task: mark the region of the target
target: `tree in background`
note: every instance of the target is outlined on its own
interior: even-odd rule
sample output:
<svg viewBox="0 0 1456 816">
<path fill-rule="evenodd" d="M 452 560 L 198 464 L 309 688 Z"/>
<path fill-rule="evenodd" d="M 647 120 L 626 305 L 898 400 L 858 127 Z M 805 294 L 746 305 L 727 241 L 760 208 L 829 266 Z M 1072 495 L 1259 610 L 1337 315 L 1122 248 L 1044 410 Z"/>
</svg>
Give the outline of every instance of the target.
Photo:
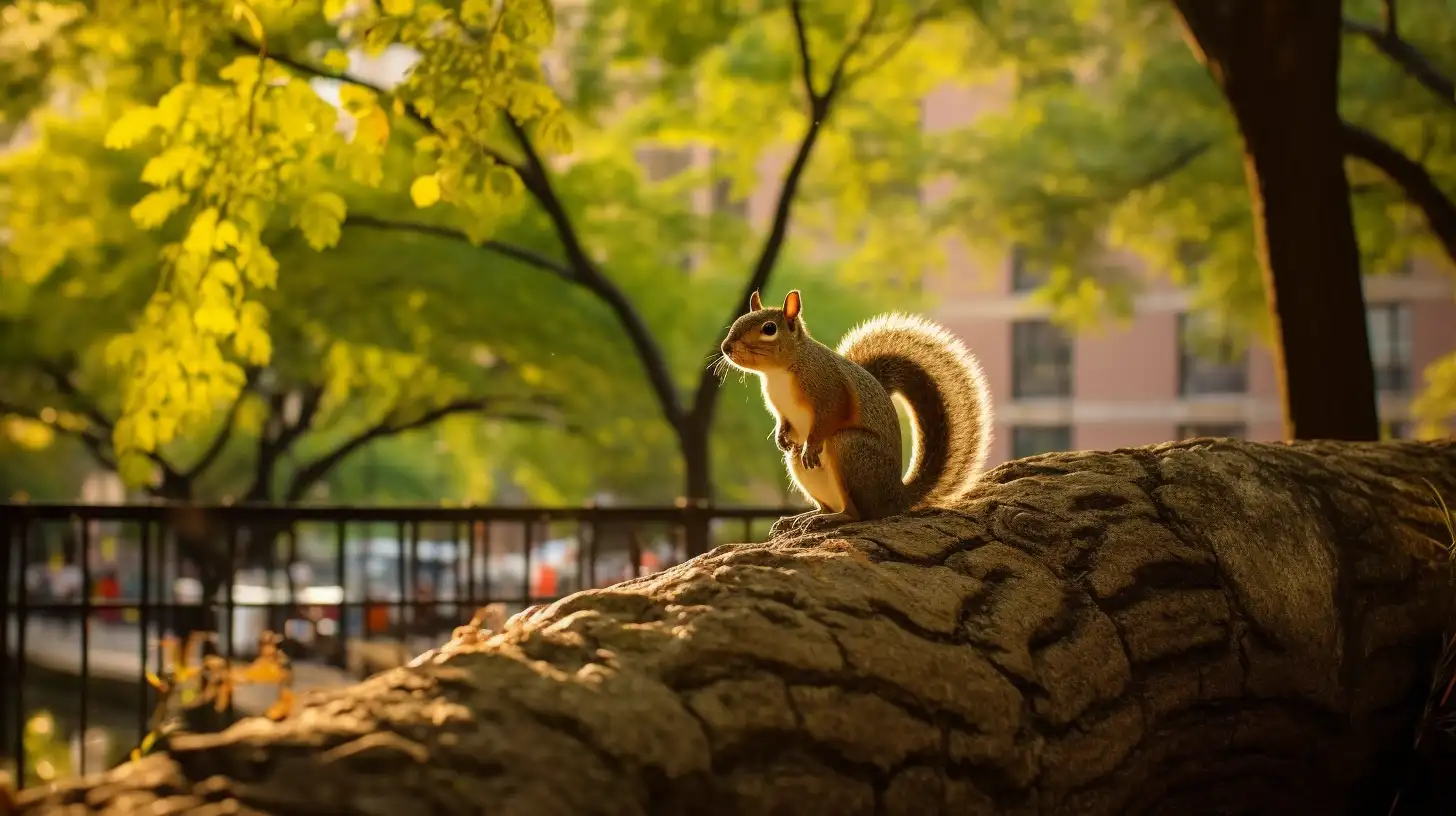
<svg viewBox="0 0 1456 816">
<path fill-rule="evenodd" d="M 365 235 L 338 252 L 316 257 L 307 242 L 286 233 L 271 237 L 267 250 L 296 271 L 259 299 L 271 316 L 268 361 L 248 361 L 240 389 L 209 424 L 186 436 L 164 422 L 131 426 L 131 433 L 150 434 L 140 472 L 121 474 L 159 498 L 293 503 L 303 499 L 343 461 L 368 444 L 463 414 L 523 422 L 565 424 L 548 393 L 525 382 L 528 373 L 489 353 L 488 336 L 473 331 L 474 318 L 458 309 L 458 300 L 481 297 L 455 270 L 461 254 L 455 246 L 415 236 L 380 242 Z M 10 168 L 31 182 L 57 165 L 74 168 L 105 231 L 86 254 L 65 260 L 6 304 L 0 323 L 0 376 L 6 384 L 0 410 L 32 424 L 31 434 L 52 430 L 77 439 L 100 465 L 119 469 L 116 434 L 126 432 L 126 382 L 106 361 L 153 289 L 159 241 L 126 218 L 134 201 L 139 155 L 104 149 L 100 122 L 58 116 L 49 120 L 36 141 L 12 155 Z M 34 190 L 15 185 L 22 196 Z"/>
<path fill-rule="evenodd" d="M 617 3 L 586 3 L 563 26 L 564 73 L 550 90 L 537 65 L 555 27 L 540 3 L 259 2 L 142 3 L 125 9 L 77 3 L 20 3 L 5 12 L 45 47 L 2 52 L 19 91 L 7 100 L 8 122 L 26 121 L 34 142 L 6 158 L 5 298 L 9 317 L 94 314 L 95 343 L 64 360 L 113 396 L 109 411 L 92 414 L 43 371 L 27 369 L 32 393 L 66 401 L 65 421 L 81 427 L 134 484 L 160 471 L 157 489 L 191 474 L 165 456 L 229 450 L 235 425 L 259 429 L 258 463 L 295 435 L 288 412 L 314 420 L 345 381 L 357 388 L 389 382 L 425 393 L 403 413 L 375 404 L 373 418 L 400 427 L 475 392 L 445 386 L 493 370 L 550 404 L 552 414 L 588 430 L 581 452 L 605 470 L 629 470 L 627 493 L 650 493 L 664 476 L 680 478 L 690 498 L 706 499 L 725 469 L 708 458 L 708 431 L 737 423 L 713 423 L 720 383 L 705 371 L 721 329 L 784 258 L 793 264 L 819 330 L 829 335 L 875 307 L 903 305 L 872 284 L 890 261 L 912 277 L 928 242 L 911 205 L 928 163 L 916 160 L 919 99 L 956 68 L 945 56 L 964 29 L 940 24 L 938 6 L 877 4 L 810 14 L 789 3 L 764 14 L 729 6 L 625 15 Z M 735 205 L 781 155 L 788 166 L 759 251 L 746 258 L 742 248 L 757 234 Z M 685 145 L 712 152 L 713 162 L 644 177 L 634 149 Z M 367 57 L 402 45 L 420 56 L 406 80 L 392 88 L 363 81 Z M 804 221 L 805 251 L 785 253 L 796 201 Z M 781 480 L 771 445 L 742 459 Z M 334 397 L 334 411 L 372 429 L 353 398 Z M 762 430 L 762 410 L 746 397 L 732 414 Z M 297 499 L 300 489 L 274 484 L 242 493 Z M 522 450 L 561 438 L 508 431 Z M 135 165 L 91 160 L 101 142 Z M 572 457 L 546 457 L 537 475 L 559 470 Z M 817 145 L 838 167 L 810 166 Z M 338 94 L 342 116 L 317 91 Z M 472 347 L 502 365 L 480 365 Z M 844 248 L 825 258 L 826 239 Z"/>
<path fill-rule="evenodd" d="M 958 206 L 949 210 L 981 244 L 1023 243 L 1028 261 L 1051 273 L 1042 295 L 1055 303 L 1059 319 L 1076 324 L 1128 310 L 1138 284 L 1105 250 L 1130 249 L 1178 281 L 1194 285 L 1194 307 L 1218 317 L 1231 338 L 1258 332 L 1284 352 L 1290 389 L 1285 410 L 1298 435 L 1373 437 L 1373 383 L 1367 382 L 1368 354 L 1357 292 L 1358 270 L 1349 262 L 1270 254 L 1270 272 L 1289 276 L 1276 298 L 1260 273 L 1256 211 L 1251 205 L 1238 119 L 1227 91 L 1191 56 L 1172 3 L 980 4 L 982 27 L 993 45 L 981 52 L 984 67 L 1015 70 L 1016 106 L 954 136 L 960 152 Z M 1339 56 L 1339 119 L 1321 125 L 1287 105 L 1244 115 L 1300 120 L 1302 127 L 1333 129 L 1335 133 L 1299 132 L 1280 123 L 1271 139 L 1287 139 L 1297 153 L 1303 140 L 1334 141 L 1350 159 L 1351 196 L 1363 270 L 1376 273 L 1396 271 L 1415 253 L 1444 251 L 1456 259 L 1456 209 L 1443 191 L 1453 180 L 1450 81 L 1431 58 L 1456 45 L 1456 16 L 1438 4 L 1414 5 L 1396 20 L 1394 4 L 1346 3 L 1342 43 L 1328 18 L 1321 29 L 1300 17 L 1256 44 L 1262 14 L 1301 4 L 1222 4 L 1219 9 L 1245 9 L 1247 16 L 1204 25 L 1201 36 L 1215 39 L 1228 23 L 1231 40 L 1209 43 L 1216 74 L 1226 82 L 1253 82 L 1259 95 L 1271 89 L 1268 64 L 1223 65 L 1228 47 L 1244 47 L 1238 59 L 1264 59 L 1268 43 L 1291 37 L 1312 53 L 1294 59 L 1309 90 L 1302 103 L 1331 98 L 1334 57 Z M 1446 362 L 1429 370 L 1430 389 L 1418 407 L 1430 421 L 1451 414 L 1456 365 Z M 1295 252 L 1330 253 L 1341 244 L 1333 234 L 1305 232 L 1291 242 Z M 1254 186 L 1268 197 L 1271 183 L 1310 197 L 1314 182 L 1263 180 Z M 1295 203 L 1292 218 L 1313 217 L 1317 209 Z M 1320 219 L 1338 233 L 1342 216 L 1333 211 Z M 1297 173 L 1298 163 L 1277 163 L 1274 172 Z M 1322 178 L 1339 187 L 1327 157 Z M 1339 211 L 1339 195 L 1319 199 Z M 1324 388 L 1340 388 L 1340 400 Z M 1263 217 L 1280 217 L 1264 206 Z"/>
</svg>

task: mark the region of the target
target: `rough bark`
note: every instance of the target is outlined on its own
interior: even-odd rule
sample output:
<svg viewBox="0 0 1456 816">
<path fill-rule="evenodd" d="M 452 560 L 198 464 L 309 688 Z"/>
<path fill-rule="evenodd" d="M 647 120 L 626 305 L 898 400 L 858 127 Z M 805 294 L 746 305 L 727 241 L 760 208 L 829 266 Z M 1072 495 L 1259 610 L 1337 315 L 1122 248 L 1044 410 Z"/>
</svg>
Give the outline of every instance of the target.
<svg viewBox="0 0 1456 816">
<path fill-rule="evenodd" d="M 1368 347 L 1359 257 L 1344 161 L 1338 94 L 1342 20 L 1340 3 L 1297 0 L 1172 0 L 1198 53 L 1227 99 L 1243 139 L 1246 172 L 1255 218 L 1257 244 L 1276 341 L 1273 348 L 1285 404 L 1285 439 L 1377 440 L 1379 436 L 1374 375 Z"/>
<path fill-rule="evenodd" d="M 1434 490 L 1456 497 L 1456 443 L 1266 445 L 1198 440 L 1118 452 L 1055 454 L 1003 465 L 960 508 L 847 527 L 836 535 L 723 547 L 658 575 L 581 593 L 518 617 L 489 639 L 460 636 L 438 652 L 350 688 L 313 694 L 284 722 L 246 721 L 221 734 L 175 737 L 163 753 L 97 777 L 21 796 L 21 814 L 134 813 L 161 799 L 168 814 L 704 814 L 1032 814 L 1343 813 L 1354 805 L 1390 802 L 1389 768 L 1403 760 L 1452 608 L 1445 530 Z"/>
</svg>

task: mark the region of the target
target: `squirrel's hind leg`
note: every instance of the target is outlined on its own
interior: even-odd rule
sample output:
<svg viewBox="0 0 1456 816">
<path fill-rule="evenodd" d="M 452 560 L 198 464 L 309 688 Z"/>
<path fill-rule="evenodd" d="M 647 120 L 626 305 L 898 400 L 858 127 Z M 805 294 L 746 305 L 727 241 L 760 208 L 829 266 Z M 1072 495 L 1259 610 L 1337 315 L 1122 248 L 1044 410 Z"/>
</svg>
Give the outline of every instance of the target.
<svg viewBox="0 0 1456 816">
<path fill-rule="evenodd" d="M 908 510 L 899 462 L 886 454 L 883 442 L 870 431 L 856 428 L 839 431 L 826 444 L 826 458 L 833 462 L 846 503 L 845 512 L 813 512 L 783 520 L 792 523 L 792 532 L 803 534 L 828 530 L 848 523 L 881 519 L 900 514 Z"/>
</svg>

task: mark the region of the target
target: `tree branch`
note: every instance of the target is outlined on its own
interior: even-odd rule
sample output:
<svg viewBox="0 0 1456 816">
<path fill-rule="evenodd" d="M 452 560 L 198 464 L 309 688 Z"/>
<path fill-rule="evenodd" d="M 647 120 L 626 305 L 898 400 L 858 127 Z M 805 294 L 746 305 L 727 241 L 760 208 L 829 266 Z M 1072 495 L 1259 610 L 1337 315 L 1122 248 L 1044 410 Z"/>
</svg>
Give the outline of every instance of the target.
<svg viewBox="0 0 1456 816">
<path fill-rule="evenodd" d="M 260 55 L 265 59 L 270 60 L 302 74 L 316 78 L 334 80 L 366 89 L 385 97 L 393 95 L 391 90 L 343 72 L 331 71 L 284 53 L 275 53 L 262 51 L 260 44 L 239 33 L 235 32 L 230 35 L 233 47 L 254 56 Z M 414 105 L 402 99 L 406 116 L 428 132 L 438 135 L 444 135 L 432 119 L 424 114 Z M 518 163 L 487 147 L 480 147 L 492 160 L 519 173 L 521 168 Z"/>
<path fill-rule="evenodd" d="M 572 273 L 565 278 L 583 286 L 599 297 L 618 319 L 639 357 L 665 417 L 674 430 L 682 427 L 682 405 L 665 356 L 640 315 L 625 294 L 599 269 L 586 252 L 565 208 L 550 181 L 549 174 L 523 127 L 506 112 L 503 118 L 524 155 L 524 163 L 513 161 L 482 144 L 481 149 L 496 162 L 514 170 L 552 222 L 567 257 L 566 269 Z M 385 89 L 341 72 L 332 72 L 284 54 L 268 54 L 267 58 L 307 75 L 350 83 L 383 94 L 389 93 Z M 513 253 L 508 245 L 500 244 L 489 248 L 560 275 L 560 264 L 542 265 L 536 259 Z M 440 130 L 431 119 L 406 102 L 405 109 L 410 118 L 430 132 L 440 134 Z M 232 37 L 233 46 L 251 53 L 258 53 L 258 44 L 235 32 Z M 428 228 L 417 231 L 433 232 Z"/>
<path fill-rule="evenodd" d="M 937 3 L 933 3 L 918 12 L 902 30 L 897 38 L 885 47 L 883 51 L 860 69 L 848 75 L 843 82 L 846 87 L 853 85 L 858 79 L 879 70 L 899 53 L 910 41 L 922 26 L 936 16 L 940 9 Z"/>
<path fill-rule="evenodd" d="M 1118 199 L 1125 198 L 1133 193 L 1163 181 L 1186 168 L 1210 150 L 1214 144 L 1211 139 L 1191 144 L 1176 152 L 1164 162 L 1152 168 L 1129 184 Z"/>
<path fill-rule="evenodd" d="M 84 440 L 89 448 L 93 442 L 100 444 L 108 444 L 115 423 L 104 415 L 96 404 L 84 394 L 64 366 L 50 361 L 37 361 L 37 368 L 51 380 L 59 392 L 76 406 L 76 408 L 105 433 L 92 435 L 91 441 Z M 182 480 L 182 474 L 157 451 L 153 450 L 144 453 L 162 472 L 164 481 L 172 482 Z M 108 455 L 107 460 L 113 458 Z"/>
<path fill-rule="evenodd" d="M 392 421 L 396 413 L 391 411 L 378 423 L 353 436 L 296 471 L 285 494 L 285 501 L 290 504 L 300 501 L 311 487 L 322 479 L 350 455 L 372 442 L 426 427 L 452 415 L 488 411 L 495 401 L 488 398 L 468 398 L 453 401 L 430 410 L 413 419 L 401 422 Z M 498 413 L 492 412 L 490 416 L 496 419 L 519 422 L 543 423 L 555 421 L 542 414 L 504 410 Z M 567 424 L 568 429 L 575 429 Z"/>
<path fill-rule="evenodd" d="M 230 406 L 225 416 L 223 425 L 208 447 L 203 452 L 192 466 L 181 473 L 182 477 L 190 481 L 194 479 L 213 464 L 226 447 L 232 436 L 241 407 L 254 385 L 259 374 L 259 368 L 254 367 L 247 369 L 245 381 L 238 395 Z"/>
<path fill-rule="evenodd" d="M 10 414 L 44 424 L 58 431 L 81 441 L 95 460 L 102 466 L 112 470 L 116 469 L 116 460 L 108 453 L 109 446 L 107 438 L 97 434 L 89 428 L 71 429 L 42 419 L 41 411 L 0 399 L 0 414 Z"/>
<path fill-rule="evenodd" d="M 1456 204 L 1444 192 L 1422 164 L 1413 160 L 1374 133 L 1346 122 L 1342 128 L 1343 147 L 1346 154 L 1364 161 L 1379 169 L 1403 190 L 1408 200 L 1422 211 L 1432 234 L 1439 240 L 1448 256 L 1456 261 Z"/>
<path fill-rule="evenodd" d="M 800 51 L 801 73 L 809 103 L 808 126 L 782 182 L 770 228 L 753 270 L 729 316 L 729 324 L 743 314 L 751 295 L 765 286 L 785 245 L 794 202 L 813 151 L 822 129 L 843 86 L 845 66 L 874 25 L 879 5 L 873 0 L 854 36 L 834 65 L 828 85 L 822 93 L 816 91 L 812 79 L 812 57 L 807 46 L 807 36 L 800 0 L 790 0 L 790 10 Z M 700 377 L 691 408 L 695 421 L 705 426 L 710 422 L 715 401 L 721 382 L 709 368 Z"/>
<path fill-rule="evenodd" d="M 640 314 L 625 293 L 601 271 L 585 249 L 560 197 L 550 182 L 549 172 L 523 126 L 507 113 L 502 117 L 524 155 L 524 166 L 518 171 L 526 188 L 543 208 L 556 231 L 575 281 L 595 294 L 612 312 L 627 335 L 644 369 L 666 420 L 676 430 L 681 431 L 683 424 L 683 407 L 665 355 Z"/>
<path fill-rule="evenodd" d="M 269 413 L 259 437 L 257 454 L 254 465 L 254 478 L 244 497 L 244 502 L 263 502 L 271 499 L 274 473 L 278 462 L 310 427 L 320 405 L 324 390 L 321 386 L 311 384 L 302 388 L 299 418 L 291 423 L 286 421 L 283 414 L 290 391 L 286 389 L 270 394 L 268 398 Z"/>
<path fill-rule="evenodd" d="M 1385 23 L 1382 27 L 1347 19 L 1343 20 L 1343 28 L 1348 33 L 1364 37 L 1376 48 L 1401 67 L 1418 82 L 1448 105 L 1456 108 L 1456 81 L 1445 75 L 1437 65 L 1414 45 L 1400 37 L 1396 28 L 1396 14 L 1393 2 L 1386 4 Z"/>
<path fill-rule="evenodd" d="M 799 57 L 801 77 L 811 109 L 818 97 L 813 78 L 813 64 L 812 55 L 807 40 L 807 27 L 802 15 L 802 5 L 800 0 L 791 0 L 789 6 Z"/>
<path fill-rule="evenodd" d="M 570 268 L 562 263 L 525 248 L 499 241 L 491 240 L 475 245 L 463 231 L 449 227 L 413 222 L 391 221 L 371 216 L 350 214 L 346 218 L 344 226 L 353 226 L 384 231 L 407 232 L 460 241 L 484 248 L 503 256 L 550 273 L 563 280 L 574 283 L 580 283 Z"/>
</svg>

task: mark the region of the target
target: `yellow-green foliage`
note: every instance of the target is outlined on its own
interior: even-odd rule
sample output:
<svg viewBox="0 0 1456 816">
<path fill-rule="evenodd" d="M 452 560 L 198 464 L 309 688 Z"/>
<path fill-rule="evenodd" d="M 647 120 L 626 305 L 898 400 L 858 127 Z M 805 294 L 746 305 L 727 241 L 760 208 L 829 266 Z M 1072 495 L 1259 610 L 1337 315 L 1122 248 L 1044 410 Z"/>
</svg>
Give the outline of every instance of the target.
<svg viewBox="0 0 1456 816">
<path fill-rule="evenodd" d="M 465 3 L 456 11 L 442 4 L 205 0 L 85 4 L 28 1 L 5 10 L 7 27 L 18 38 L 48 35 L 50 92 L 82 92 L 65 116 L 100 109 L 115 119 L 105 134 L 105 147 L 149 154 L 139 178 L 152 189 L 129 207 L 135 225 L 169 237 L 159 249 L 161 273 L 134 326 L 107 343 L 106 360 L 125 375 L 120 417 L 111 436 L 121 474 L 132 483 L 146 482 L 153 467 L 148 455 L 209 418 L 216 406 L 235 398 L 244 382 L 244 366 L 267 364 L 273 354 L 263 293 L 278 286 L 279 264 L 263 235 L 270 225 L 286 219 L 316 251 L 337 245 L 348 204 L 337 188 L 342 178 L 373 187 L 383 182 L 382 158 L 391 122 L 382 105 L 402 101 L 436 121 L 447 136 L 417 147 L 434 165 L 415 188 L 434 187 L 434 196 L 415 196 L 422 207 L 441 197 L 470 211 L 482 239 L 494 215 L 518 195 L 518 186 L 482 161 L 479 140 L 500 108 L 541 129 L 548 147 L 564 143 L 561 107 L 538 71 L 540 49 L 552 39 L 551 9 L 541 0 Z M 16 239 L 7 250 L 7 287 L 39 284 L 62 263 L 99 247 L 106 217 L 88 169 L 72 156 L 47 149 L 48 129 L 36 141 L 5 161 L 16 191 L 5 210 Z M 339 23 L 334 36 L 374 54 L 397 42 L 417 48 L 423 59 L 391 103 L 366 90 L 350 87 L 341 100 L 356 124 L 348 138 L 337 128 L 337 112 L 310 87 L 309 80 L 268 59 L 269 51 L 332 22 Z M 82 64 L 110 69 L 120 84 L 59 82 L 59 65 L 80 71 Z M 146 95 L 123 93 L 139 83 L 166 90 L 154 104 L 133 104 Z M 142 75 L 157 69 L 165 79 Z"/>
<path fill-rule="evenodd" d="M 107 452 L 135 486 L 187 474 L 196 496 L 240 495 L 256 473 L 245 447 L 277 433 L 278 396 L 302 397 L 314 409 L 267 497 L 292 496 L 287 476 L 377 427 L 410 427 L 456 399 L 491 398 L 495 416 L 519 415 L 529 398 L 550 400 L 552 424 L 491 428 L 466 415 L 440 426 L 441 447 L 386 452 L 389 463 L 417 463 L 392 495 L 443 495 L 438 479 L 455 477 L 457 493 L 483 500 L 502 468 L 541 500 L 576 501 L 604 488 L 657 501 L 678 495 L 683 470 L 677 440 L 605 290 L 616 289 L 649 332 L 682 404 L 687 405 L 763 244 L 770 211 L 738 212 L 751 190 L 776 187 L 811 124 L 788 4 L 585 2 L 555 17 L 542 0 L 374 2 L 151 0 L 135 3 L 25 0 L 7 7 L 0 73 L 13 89 L 0 105 L 9 126 L 25 122 L 27 136 L 0 158 L 0 218 L 13 240 L 0 249 L 0 375 L 31 437 L 38 422 Z M 932 1 L 803 5 L 816 91 L 841 75 L 840 94 L 821 126 L 770 291 L 805 288 L 815 328 L 831 336 L 878 309 L 916 307 L 915 278 L 941 260 L 936 223 L 922 212 L 917 193 L 944 170 L 943 154 L 920 126 L 920 101 L 929 89 L 963 74 L 972 48 L 959 4 Z M 715 457 L 714 476 L 739 499 L 783 474 L 767 441 L 747 454 Z M 766 434 L 756 396 L 730 383 L 714 431 L 737 446 Z M 383 89 L 362 80 L 365 58 L 398 45 L 421 56 L 401 85 Z M 676 174 L 645 173 L 637 154 L 690 147 L 706 161 Z M 544 161 L 556 210 L 514 169 L 529 165 L 505 113 Z M 560 227 L 563 218 L 607 285 L 584 279 Z M 207 469 L 190 468 L 230 429 L 232 441 Z M 566 66 L 546 84 L 540 57 L 549 48 Z M 437 450 L 460 462 L 453 468 L 424 468 Z M 265 370 L 268 382 L 243 389 L 245 372 Z M 41 49 L 8 49 L 34 35 Z"/>
</svg>

